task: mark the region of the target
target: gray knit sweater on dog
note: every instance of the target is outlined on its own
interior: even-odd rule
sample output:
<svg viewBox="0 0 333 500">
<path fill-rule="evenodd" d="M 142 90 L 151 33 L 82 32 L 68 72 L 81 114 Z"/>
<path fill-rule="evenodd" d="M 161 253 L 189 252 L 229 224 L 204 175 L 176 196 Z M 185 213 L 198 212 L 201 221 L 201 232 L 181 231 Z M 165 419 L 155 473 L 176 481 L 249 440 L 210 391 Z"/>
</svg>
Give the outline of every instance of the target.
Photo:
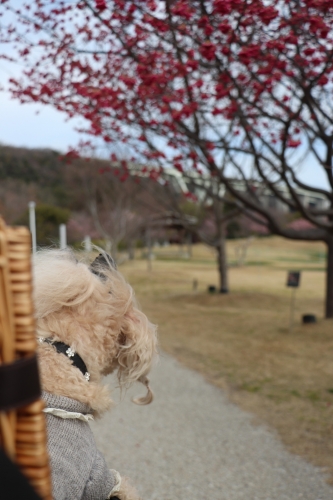
<svg viewBox="0 0 333 500">
<path fill-rule="evenodd" d="M 52 477 L 53 496 L 54 500 L 106 500 L 118 481 L 116 472 L 108 469 L 103 455 L 97 450 L 93 434 L 88 423 L 77 419 L 64 419 L 53 415 L 46 414 L 47 425 L 48 445 Z M 44 392 L 43 397 L 47 408 L 54 408 L 84 414 L 89 414 L 89 406 L 67 397 L 57 396 Z"/>
</svg>

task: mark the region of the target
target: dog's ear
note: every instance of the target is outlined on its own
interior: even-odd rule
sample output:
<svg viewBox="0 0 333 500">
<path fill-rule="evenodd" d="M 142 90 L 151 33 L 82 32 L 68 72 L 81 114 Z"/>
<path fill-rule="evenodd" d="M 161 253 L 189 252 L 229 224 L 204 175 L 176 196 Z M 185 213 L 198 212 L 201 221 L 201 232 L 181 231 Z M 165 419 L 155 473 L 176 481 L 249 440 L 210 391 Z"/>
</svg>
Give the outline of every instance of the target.
<svg viewBox="0 0 333 500">
<path fill-rule="evenodd" d="M 103 280 L 105 279 L 105 275 L 102 270 L 107 270 L 111 268 L 117 270 L 117 268 L 116 264 L 114 260 L 110 255 L 105 252 L 104 254 L 100 253 L 96 258 L 91 264 L 89 267 L 90 271 L 101 279 Z"/>
<path fill-rule="evenodd" d="M 138 381 L 145 385 L 145 386 L 147 390 L 147 395 L 136 398 L 131 399 L 135 404 L 140 405 L 145 405 L 149 404 L 153 401 L 154 397 L 154 395 L 151 389 L 149 384 L 149 380 L 147 376 L 142 376 Z"/>
<path fill-rule="evenodd" d="M 140 311 L 136 308 L 133 308 L 130 313 L 126 314 L 124 318 L 123 327 L 118 339 L 118 354 L 117 358 L 118 364 L 118 378 L 121 386 L 127 386 L 136 381 L 143 383 L 147 389 L 147 396 L 134 400 L 138 404 L 148 404 L 153 400 L 153 395 L 150 389 L 148 380 L 146 376 L 150 369 L 154 358 L 157 353 L 156 327 L 148 321 L 147 317 Z"/>
</svg>

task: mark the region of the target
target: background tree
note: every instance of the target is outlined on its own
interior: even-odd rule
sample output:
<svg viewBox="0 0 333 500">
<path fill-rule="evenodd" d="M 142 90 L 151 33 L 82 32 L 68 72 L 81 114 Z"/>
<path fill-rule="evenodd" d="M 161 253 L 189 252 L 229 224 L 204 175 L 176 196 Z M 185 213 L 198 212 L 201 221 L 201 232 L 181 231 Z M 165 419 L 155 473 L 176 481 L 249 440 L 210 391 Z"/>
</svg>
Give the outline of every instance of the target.
<svg viewBox="0 0 333 500">
<path fill-rule="evenodd" d="M 51 205 L 39 204 L 35 207 L 36 221 L 36 236 L 38 245 L 44 246 L 48 246 L 52 245 L 59 240 L 59 228 L 60 224 L 65 224 L 69 221 L 70 213 L 68 209 L 56 207 Z M 16 224 L 29 226 L 29 213 L 28 208 L 23 215 L 16 221 Z"/>
<path fill-rule="evenodd" d="M 184 236 L 188 238 L 192 235 L 207 245 L 215 249 L 216 253 L 220 293 L 229 293 L 228 264 L 226 246 L 229 224 L 240 214 L 240 210 L 229 200 L 219 194 L 220 184 L 211 178 L 206 179 L 211 187 L 200 188 L 189 179 L 187 183 L 177 182 L 177 178 L 165 170 L 159 178 L 165 180 L 164 188 L 156 190 L 156 185 L 149 184 L 145 187 L 158 199 L 159 213 L 158 218 L 164 215 L 165 219 L 172 217 L 173 224 L 177 224 L 185 230 Z M 185 188 L 182 192 L 181 185 Z"/>
<path fill-rule="evenodd" d="M 109 162 L 92 158 L 85 158 L 71 162 L 67 169 L 66 178 L 67 186 L 72 186 L 81 200 L 80 206 L 91 221 L 97 234 L 105 241 L 106 250 L 111 253 L 116 260 L 120 243 L 131 248 L 135 246 L 135 242 L 141 234 L 145 219 L 145 210 L 139 206 L 139 199 L 142 195 L 142 188 L 136 178 L 130 175 L 125 162 Z"/>
<path fill-rule="evenodd" d="M 327 276 L 326 317 L 333 317 L 333 181 L 332 162 L 333 140 L 332 78 L 333 70 L 333 6 L 331 0 L 281 0 L 276 6 L 273 2 L 233 0 L 180 0 L 173 2 L 83 0 L 77 4 L 52 3 L 52 7 L 39 1 L 22 8 L 16 15 L 23 20 L 25 29 L 35 31 L 30 43 L 22 34 L 22 28 L 17 24 L 9 27 L 7 37 L 18 44 L 21 57 L 29 68 L 20 79 L 11 81 L 13 95 L 23 102 L 36 101 L 52 104 L 70 116 L 79 115 L 89 121 L 91 134 L 103 137 L 106 142 L 115 140 L 124 142 L 138 161 L 148 160 L 158 168 L 169 164 L 185 173 L 209 174 L 224 184 L 242 208 L 246 207 L 253 218 L 269 227 L 270 231 L 288 238 L 325 241 L 327 248 Z M 286 227 L 262 201 L 262 190 L 268 190 L 290 210 L 297 210 L 313 226 L 305 230 Z M 317 188 L 302 181 L 298 168 L 305 153 L 309 155 L 316 170 L 324 172 L 328 188 Z M 318 206 L 309 205 L 306 199 L 307 193 L 318 194 Z M 9 1 L 5 5 L 13 13 Z"/>
</svg>

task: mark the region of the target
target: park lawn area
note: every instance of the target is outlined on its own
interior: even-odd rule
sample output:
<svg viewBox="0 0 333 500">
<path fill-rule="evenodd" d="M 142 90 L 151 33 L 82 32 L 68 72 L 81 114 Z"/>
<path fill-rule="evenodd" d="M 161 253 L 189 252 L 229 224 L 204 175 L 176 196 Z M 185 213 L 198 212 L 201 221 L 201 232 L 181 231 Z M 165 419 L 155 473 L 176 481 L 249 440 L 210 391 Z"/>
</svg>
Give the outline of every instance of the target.
<svg viewBox="0 0 333 500">
<path fill-rule="evenodd" d="M 207 286 L 218 283 L 214 251 L 202 245 L 194 245 L 191 258 L 185 260 L 177 246 L 156 248 L 151 272 L 147 267 L 147 262 L 140 258 L 121 264 L 121 270 L 133 286 L 142 307 L 152 321 L 158 324 L 160 344 L 163 350 L 173 355 L 185 365 L 200 372 L 211 382 L 226 391 L 231 401 L 252 413 L 257 422 L 265 422 L 277 431 L 284 443 L 291 451 L 324 468 L 328 474 L 329 481 L 333 483 L 333 320 L 324 320 L 325 246 L 320 242 L 295 242 L 276 237 L 253 239 L 248 250 L 246 264 L 240 267 L 234 266 L 236 247 L 243 243 L 236 240 L 228 242 L 230 269 L 230 295 L 207 294 Z M 291 289 L 286 287 L 287 270 L 302 270 L 301 287 L 296 291 L 294 327 L 289 331 Z M 301 315 L 305 313 L 315 313 L 318 319 L 316 324 L 301 325 Z M 193 290 L 193 279 L 198 281 L 197 290 Z"/>
</svg>

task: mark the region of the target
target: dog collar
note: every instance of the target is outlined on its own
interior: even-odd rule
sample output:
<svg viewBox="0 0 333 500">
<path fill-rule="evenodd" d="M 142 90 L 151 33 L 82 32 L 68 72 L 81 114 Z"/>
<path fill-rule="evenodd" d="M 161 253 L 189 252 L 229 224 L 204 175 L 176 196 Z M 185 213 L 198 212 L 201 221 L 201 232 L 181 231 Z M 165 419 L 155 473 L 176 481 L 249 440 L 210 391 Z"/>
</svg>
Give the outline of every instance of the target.
<svg viewBox="0 0 333 500">
<path fill-rule="evenodd" d="M 73 366 L 77 367 L 81 372 L 86 380 L 89 381 L 90 375 L 84 362 L 80 356 L 68 345 L 62 342 L 58 341 L 53 341 L 52 339 L 48 338 L 39 337 L 38 340 L 39 343 L 47 343 L 54 346 L 57 352 L 66 355 L 72 362 Z"/>
</svg>

